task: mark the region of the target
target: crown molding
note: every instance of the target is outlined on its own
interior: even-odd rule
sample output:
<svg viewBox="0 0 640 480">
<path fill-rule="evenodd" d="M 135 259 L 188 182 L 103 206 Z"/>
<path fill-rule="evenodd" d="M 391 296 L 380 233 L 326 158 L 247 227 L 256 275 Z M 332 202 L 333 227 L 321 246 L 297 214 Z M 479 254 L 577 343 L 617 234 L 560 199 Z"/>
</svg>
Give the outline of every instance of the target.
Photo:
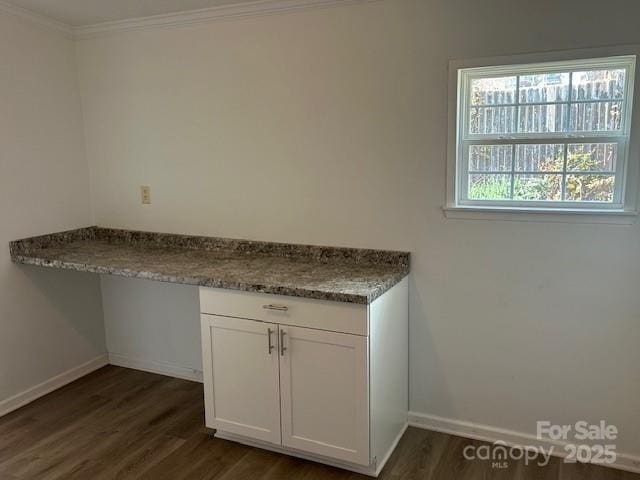
<svg viewBox="0 0 640 480">
<path fill-rule="evenodd" d="M 182 12 L 114 21 L 75 27 L 27 9 L 9 3 L 4 0 L 0 0 L 0 12 L 24 19 L 36 24 L 59 32 L 70 38 L 82 39 L 106 34 L 153 28 L 164 28 L 229 19 L 234 19 L 255 16 L 271 15 L 299 11 L 304 9 L 328 7 L 378 1 L 380 0 L 255 0 L 237 4 L 225 5 Z"/>
<path fill-rule="evenodd" d="M 18 17 L 36 24 L 62 33 L 68 37 L 72 37 L 74 34 L 72 27 L 64 23 L 43 15 L 33 12 L 32 11 L 6 2 L 2 0 L 0 0 L 0 12 L 17 17 Z"/>
<path fill-rule="evenodd" d="M 317 8 L 368 2 L 377 0 L 256 0 L 245 3 L 219 6 L 183 12 L 107 22 L 92 25 L 73 27 L 72 30 L 75 37 L 81 39 L 110 33 L 121 32 L 152 28 L 164 28 L 229 19 L 285 13 L 311 8 Z"/>
</svg>

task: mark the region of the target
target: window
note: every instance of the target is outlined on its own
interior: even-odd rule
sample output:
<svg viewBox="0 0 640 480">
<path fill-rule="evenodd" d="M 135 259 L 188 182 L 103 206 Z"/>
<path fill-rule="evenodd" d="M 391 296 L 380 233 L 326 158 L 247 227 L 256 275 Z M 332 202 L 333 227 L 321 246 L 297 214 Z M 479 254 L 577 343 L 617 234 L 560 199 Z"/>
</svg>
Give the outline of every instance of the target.
<svg viewBox="0 0 640 480">
<path fill-rule="evenodd" d="M 620 56 L 587 60 L 458 69 L 458 92 L 455 196 L 455 206 L 560 209 L 620 210 L 624 208 L 625 178 L 630 132 L 635 56 Z"/>
</svg>

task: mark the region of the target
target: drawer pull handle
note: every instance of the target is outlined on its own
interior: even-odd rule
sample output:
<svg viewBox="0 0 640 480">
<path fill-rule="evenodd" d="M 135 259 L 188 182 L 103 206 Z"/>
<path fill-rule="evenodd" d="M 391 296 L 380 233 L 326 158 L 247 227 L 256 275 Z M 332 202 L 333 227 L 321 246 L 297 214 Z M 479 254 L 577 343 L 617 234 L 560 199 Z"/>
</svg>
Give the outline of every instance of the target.
<svg viewBox="0 0 640 480">
<path fill-rule="evenodd" d="M 285 352 L 287 349 L 285 345 L 284 338 L 286 334 L 287 333 L 283 330 L 280 330 L 280 352 L 281 356 L 284 356 Z"/>
<path fill-rule="evenodd" d="M 267 305 L 263 305 L 263 309 L 273 310 L 286 312 L 289 308 L 285 305 L 280 305 L 271 304 Z"/>
<path fill-rule="evenodd" d="M 272 351 L 274 348 L 274 347 L 272 343 L 272 335 L 274 332 L 275 331 L 270 328 L 268 328 L 268 354 L 271 355 Z"/>
</svg>

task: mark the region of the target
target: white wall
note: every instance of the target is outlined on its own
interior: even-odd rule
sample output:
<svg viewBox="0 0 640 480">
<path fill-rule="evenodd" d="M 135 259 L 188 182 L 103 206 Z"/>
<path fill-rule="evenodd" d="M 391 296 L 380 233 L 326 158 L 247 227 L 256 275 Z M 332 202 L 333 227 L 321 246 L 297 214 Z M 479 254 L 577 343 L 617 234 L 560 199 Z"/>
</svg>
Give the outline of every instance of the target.
<svg viewBox="0 0 640 480">
<path fill-rule="evenodd" d="M 103 276 L 101 280 L 106 338 L 111 363 L 136 368 L 168 374 L 183 378 L 202 381 L 202 358 L 200 336 L 200 314 L 198 289 L 191 286 L 152 282 L 148 280 Z"/>
<path fill-rule="evenodd" d="M 619 226 L 450 220 L 442 216 L 446 182 L 447 64 L 454 59 L 640 42 L 640 5 L 619 1 L 534 2 L 523 0 L 476 2 L 457 0 L 386 0 L 379 2 L 281 15 L 103 36 L 78 42 L 79 68 L 96 222 L 106 226 L 267 240 L 410 250 L 413 255 L 410 302 L 411 340 L 411 409 L 417 412 L 533 433 L 536 420 L 563 422 L 605 419 L 621 428 L 618 450 L 640 454 L 640 419 L 636 402 L 640 394 L 640 294 L 640 235 L 637 226 Z M 140 184 L 152 185 L 152 206 L 139 205 Z M 122 295 L 136 287 L 122 283 Z M 109 300 L 117 301 L 116 284 Z"/>
<path fill-rule="evenodd" d="M 10 262 L 8 241 L 29 236 L 85 226 L 92 223 L 87 167 L 82 134 L 82 123 L 73 41 L 59 33 L 0 12 L 0 146 L 0 243 L 2 250 L 0 257 L 0 412 L 12 404 L 8 399 L 58 375 L 104 354 L 105 346 L 99 282 L 96 276 L 18 266 Z"/>
</svg>

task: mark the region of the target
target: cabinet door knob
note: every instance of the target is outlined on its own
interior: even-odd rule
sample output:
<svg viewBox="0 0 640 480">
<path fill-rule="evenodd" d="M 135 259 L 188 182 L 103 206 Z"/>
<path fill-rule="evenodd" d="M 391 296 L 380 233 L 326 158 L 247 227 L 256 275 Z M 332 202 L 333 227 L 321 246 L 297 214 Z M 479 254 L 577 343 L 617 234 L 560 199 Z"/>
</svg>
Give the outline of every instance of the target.
<svg viewBox="0 0 640 480">
<path fill-rule="evenodd" d="M 284 356 L 284 353 L 287 349 L 285 345 L 284 338 L 286 334 L 286 332 L 285 331 L 281 329 L 280 332 L 280 352 L 281 356 Z"/>
<path fill-rule="evenodd" d="M 267 305 L 263 305 L 263 309 L 273 310 L 280 311 L 284 311 L 284 312 L 288 311 L 289 307 L 285 305 L 269 304 Z"/>
<path fill-rule="evenodd" d="M 268 328 L 268 352 L 270 356 L 274 347 L 272 343 L 272 335 L 274 331 L 270 328 Z"/>
</svg>

